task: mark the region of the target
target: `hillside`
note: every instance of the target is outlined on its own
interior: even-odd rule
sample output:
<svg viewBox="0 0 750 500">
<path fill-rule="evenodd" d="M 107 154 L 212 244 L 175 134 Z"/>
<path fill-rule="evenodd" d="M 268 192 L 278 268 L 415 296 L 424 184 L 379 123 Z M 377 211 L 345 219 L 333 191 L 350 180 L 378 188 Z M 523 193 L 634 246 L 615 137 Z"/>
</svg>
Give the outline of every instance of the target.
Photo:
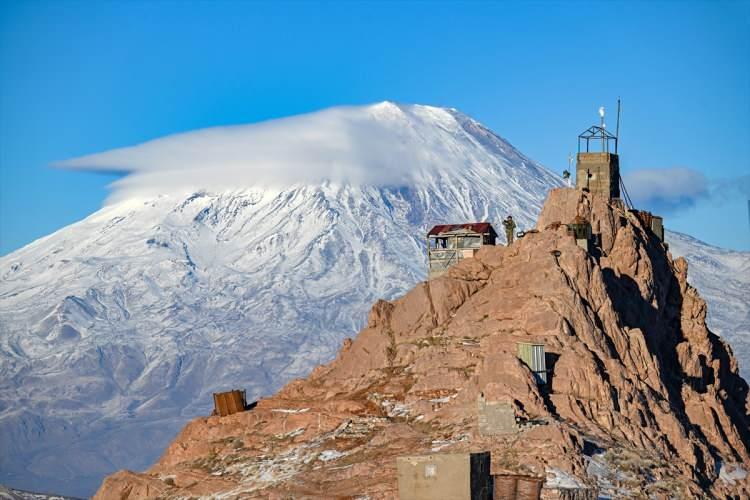
<svg viewBox="0 0 750 500">
<path fill-rule="evenodd" d="M 363 328 L 372 302 L 400 297 L 426 277 L 424 234 L 435 223 L 487 220 L 496 224 L 511 212 L 522 230 L 534 226 L 547 191 L 562 184 L 557 177 L 479 123 L 456 110 L 385 102 L 369 106 L 340 108 L 247 127 L 228 128 L 231 134 L 241 134 L 242 144 L 269 144 L 243 162 L 232 186 L 197 186 L 186 192 L 174 174 L 157 194 L 139 189 L 153 180 L 150 172 L 131 174 L 114 201 L 87 218 L 0 259 L 0 437 L 5 453 L 0 454 L 0 483 L 24 489 L 50 491 L 79 496 L 92 495 L 106 474 L 122 468 L 142 470 L 150 466 L 186 421 L 210 412 L 212 392 L 243 386 L 251 399 L 272 394 L 293 378 L 306 376 L 314 366 L 332 360 L 342 340 Z M 741 368 L 747 371 L 747 281 L 742 279 L 750 254 L 720 250 L 679 234 L 667 234 L 673 253 L 686 255 L 691 263 L 688 280 L 707 292 L 709 326 L 737 347 Z M 351 170 L 350 181 L 299 179 L 282 184 L 263 183 L 268 165 L 291 171 L 319 170 L 327 161 L 337 169 Z M 180 135 L 134 147 L 136 156 L 161 157 L 159 142 L 183 162 Z M 228 145 L 210 142 L 186 153 L 208 163 Z M 100 161 L 122 162 L 118 151 Z M 255 178 L 256 161 L 266 165 Z M 211 129 L 199 137 L 211 139 Z"/>
<path fill-rule="evenodd" d="M 705 494 L 714 497 L 750 495 L 750 479 L 742 465 L 750 462 L 750 396 L 728 346 L 705 326 L 706 304 L 687 282 L 688 263 L 682 258 L 673 260 L 662 243 L 633 216 L 600 198 L 572 189 L 553 189 L 537 224 L 538 233 L 531 233 L 510 247 L 487 247 L 452 268 L 446 276 L 421 283 L 395 301 L 378 301 L 372 308 L 367 325 L 354 340 L 345 341 L 335 361 L 315 369 L 307 379 L 293 381 L 272 397 L 261 399 L 252 410 L 226 417 L 199 417 L 186 426 L 155 466 L 145 473 L 119 472 L 106 480 L 95 498 L 183 497 L 201 495 L 253 498 L 330 497 L 393 498 L 396 494 L 395 457 L 405 454 L 491 450 L 494 473 L 525 473 L 545 478 L 545 495 L 562 486 L 596 490 L 605 496 L 662 495 L 692 498 Z M 548 384 L 540 384 L 517 356 L 518 342 L 544 343 L 549 365 Z M 561 224 L 577 216 L 582 216 L 601 232 L 601 245 L 586 253 Z M 489 425 L 488 407 L 503 406 L 514 414 L 516 423 L 499 433 Z"/>
</svg>

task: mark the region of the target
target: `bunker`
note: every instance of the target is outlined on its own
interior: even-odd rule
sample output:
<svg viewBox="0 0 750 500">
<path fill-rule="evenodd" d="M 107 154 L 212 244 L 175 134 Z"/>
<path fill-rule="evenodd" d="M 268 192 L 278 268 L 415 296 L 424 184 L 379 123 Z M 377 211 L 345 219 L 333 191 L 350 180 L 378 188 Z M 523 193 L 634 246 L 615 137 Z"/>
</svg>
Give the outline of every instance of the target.
<svg viewBox="0 0 750 500">
<path fill-rule="evenodd" d="M 400 500 L 490 500 L 492 496 L 492 482 L 490 474 L 490 452 L 485 452 L 473 453 L 435 454 L 420 456 L 413 456 L 397 457 L 397 470 L 399 496 Z"/>
<path fill-rule="evenodd" d="M 569 231 L 574 237 L 578 246 L 589 252 L 589 245 L 592 239 L 592 227 L 582 216 L 576 216 L 572 222 L 567 225 Z"/>
<path fill-rule="evenodd" d="M 663 242 L 664 240 L 664 234 L 663 217 L 654 215 L 652 218 L 652 222 L 650 226 L 653 233 Z"/>
<path fill-rule="evenodd" d="M 601 193 L 611 199 L 620 198 L 619 175 L 619 158 L 617 154 L 609 153 L 593 152 L 595 153 L 584 152 L 586 153 L 578 153 L 576 172 L 576 188 L 585 189 L 593 193 Z"/>
<path fill-rule="evenodd" d="M 478 249 L 486 245 L 495 245 L 497 234 L 491 224 L 486 222 L 478 223 L 453 224 L 445 225 L 436 225 L 428 232 L 427 237 L 429 275 L 430 279 L 440 276 L 446 272 L 449 267 L 466 258 L 472 258 Z"/>
<path fill-rule="evenodd" d="M 635 210 L 631 199 L 620 175 L 618 154 L 620 103 L 618 98 L 617 126 L 615 135 L 608 131 L 604 121 L 604 107 L 600 108 L 599 112 L 601 119 L 600 125 L 593 125 L 578 135 L 578 148 L 576 168 L 576 188 L 604 196 L 611 202 L 624 208 L 625 206 L 640 219 L 644 227 L 650 230 L 652 234 L 664 243 L 664 233 L 663 218 L 641 210 Z M 567 225 L 576 232 L 576 239 L 579 245 L 587 249 L 592 241 L 590 234 L 588 239 L 581 238 L 573 227 L 575 223 Z"/>
<path fill-rule="evenodd" d="M 637 216 L 645 228 L 650 229 L 653 234 L 663 242 L 664 240 L 664 232 L 663 217 L 655 215 L 650 212 L 646 211 L 634 209 L 629 211 Z"/>
</svg>

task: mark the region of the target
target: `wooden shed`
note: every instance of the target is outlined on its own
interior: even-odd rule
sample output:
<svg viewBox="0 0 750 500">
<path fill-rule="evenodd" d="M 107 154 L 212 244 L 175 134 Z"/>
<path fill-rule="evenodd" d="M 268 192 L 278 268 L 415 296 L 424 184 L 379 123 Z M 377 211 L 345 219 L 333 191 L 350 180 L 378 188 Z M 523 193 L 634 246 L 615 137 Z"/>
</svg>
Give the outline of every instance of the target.
<svg viewBox="0 0 750 500">
<path fill-rule="evenodd" d="M 225 416 L 244 411 L 247 407 L 246 394 L 246 390 L 233 390 L 228 392 L 216 393 L 213 394 L 214 404 L 215 405 L 213 413 L 214 415 Z"/>
</svg>

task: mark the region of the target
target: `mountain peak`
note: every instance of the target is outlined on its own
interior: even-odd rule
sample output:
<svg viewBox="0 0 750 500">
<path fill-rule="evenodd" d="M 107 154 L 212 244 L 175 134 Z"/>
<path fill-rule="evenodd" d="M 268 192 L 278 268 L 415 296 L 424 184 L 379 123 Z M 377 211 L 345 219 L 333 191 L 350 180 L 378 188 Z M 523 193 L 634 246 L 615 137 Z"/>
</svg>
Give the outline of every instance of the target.
<svg viewBox="0 0 750 500">
<path fill-rule="evenodd" d="M 477 156 L 476 149 L 490 147 L 518 156 L 506 142 L 454 110 L 420 105 L 407 105 L 384 101 L 370 105 L 335 107 L 311 113 L 253 124 L 211 128 L 167 136 L 136 145 L 63 161 L 59 167 L 88 170 L 115 170 L 128 173 L 127 177 L 113 184 L 116 200 L 139 194 L 195 191 L 200 189 L 223 190 L 228 188 L 262 186 L 288 186 L 297 182 L 316 183 L 326 180 L 346 184 L 380 186 L 393 185 L 412 186 L 432 176 L 451 177 L 455 163 L 461 162 L 470 175 L 482 175 L 483 171 L 509 165 L 500 157 L 483 155 L 482 162 L 464 161 Z M 526 160 L 531 167 L 534 161 Z"/>
</svg>

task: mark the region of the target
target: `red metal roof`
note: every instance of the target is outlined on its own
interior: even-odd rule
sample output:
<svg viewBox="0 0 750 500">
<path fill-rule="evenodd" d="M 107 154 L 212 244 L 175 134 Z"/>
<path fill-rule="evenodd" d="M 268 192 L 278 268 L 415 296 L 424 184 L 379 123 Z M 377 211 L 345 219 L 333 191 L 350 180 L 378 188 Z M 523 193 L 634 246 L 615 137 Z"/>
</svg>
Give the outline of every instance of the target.
<svg viewBox="0 0 750 500">
<path fill-rule="evenodd" d="M 428 232 L 428 236 L 433 236 L 449 232 L 460 230 L 465 230 L 480 234 L 491 233 L 496 233 L 491 224 L 487 222 L 480 222 L 478 223 L 450 224 L 446 225 L 436 225 Z"/>
</svg>

